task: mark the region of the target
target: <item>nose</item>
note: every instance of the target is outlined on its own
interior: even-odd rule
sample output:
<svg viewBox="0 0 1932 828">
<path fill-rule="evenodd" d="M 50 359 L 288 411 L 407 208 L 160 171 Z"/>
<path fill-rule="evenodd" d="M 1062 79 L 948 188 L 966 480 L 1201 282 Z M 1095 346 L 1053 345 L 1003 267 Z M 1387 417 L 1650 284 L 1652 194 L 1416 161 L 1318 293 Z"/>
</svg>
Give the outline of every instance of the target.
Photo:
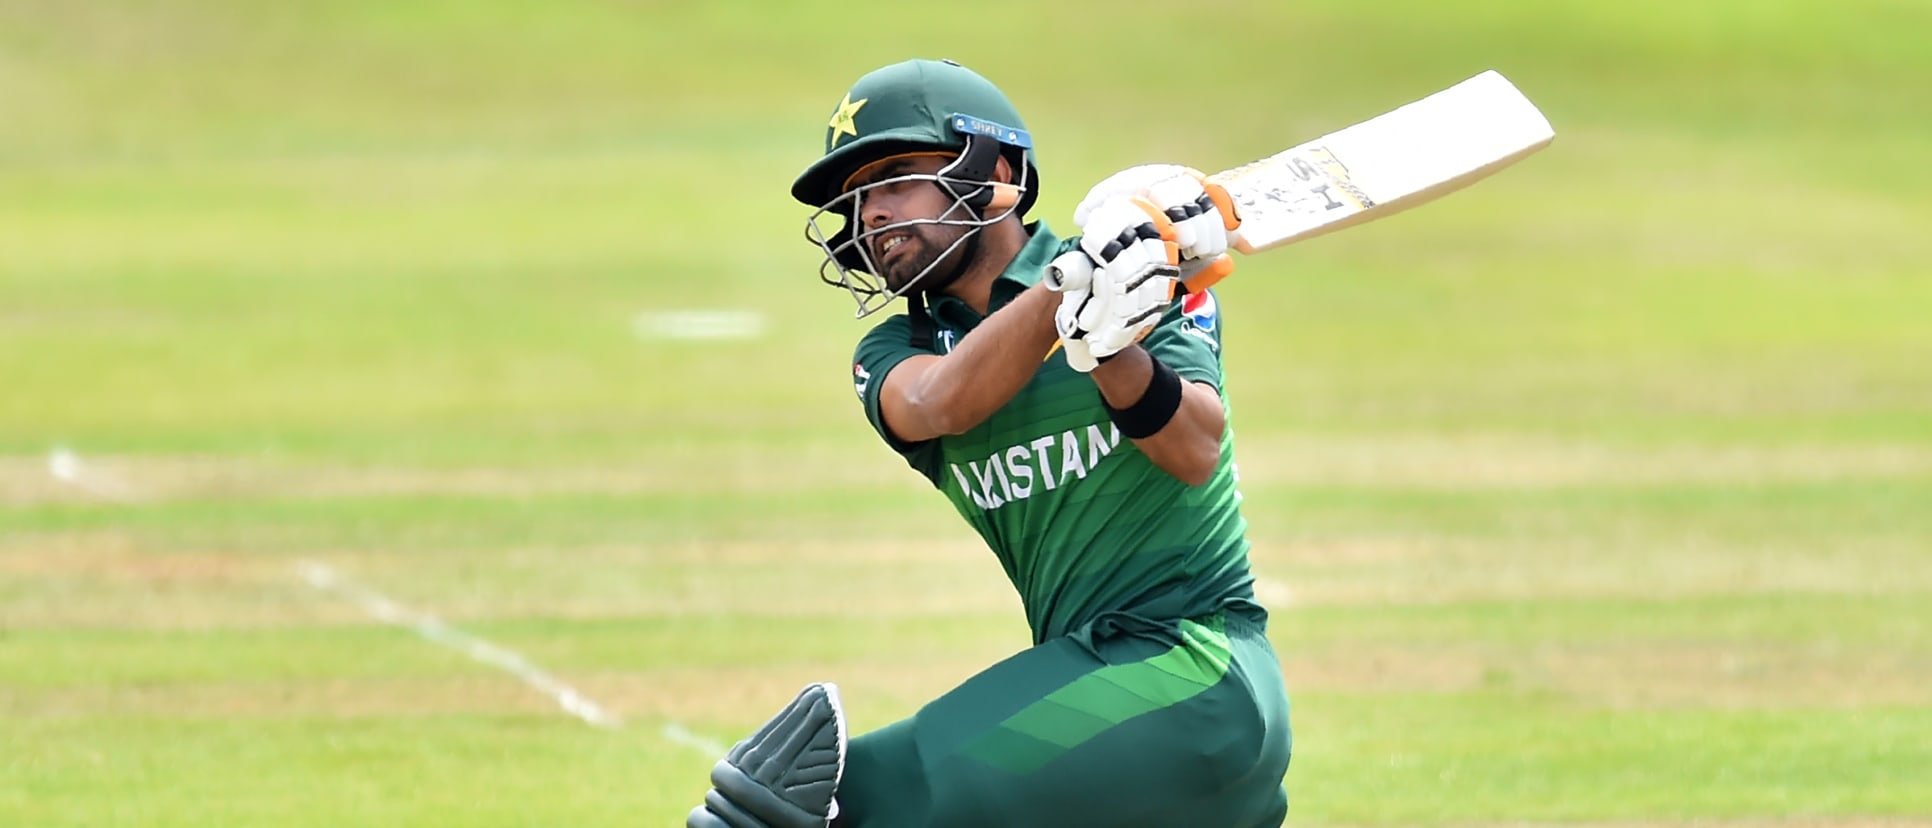
<svg viewBox="0 0 1932 828">
<path fill-rule="evenodd" d="M 889 223 L 893 214 L 889 200 L 882 193 L 861 193 L 857 197 L 861 220 L 867 229 L 875 229 Z"/>
</svg>

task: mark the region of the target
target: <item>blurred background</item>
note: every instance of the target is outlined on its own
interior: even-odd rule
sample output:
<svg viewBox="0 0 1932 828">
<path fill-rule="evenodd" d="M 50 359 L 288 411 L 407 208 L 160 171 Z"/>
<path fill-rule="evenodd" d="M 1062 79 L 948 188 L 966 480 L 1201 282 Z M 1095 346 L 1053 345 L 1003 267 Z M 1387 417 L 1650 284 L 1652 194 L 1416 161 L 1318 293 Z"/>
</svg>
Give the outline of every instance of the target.
<svg viewBox="0 0 1932 828">
<path fill-rule="evenodd" d="M 673 825 L 702 795 L 714 756 L 813 679 L 838 680 L 860 730 L 896 719 L 1028 641 L 1017 600 L 971 532 L 867 428 L 845 376 L 861 323 L 843 293 L 820 286 L 789 181 L 821 148 L 827 114 L 862 72 L 912 56 L 956 58 L 1004 87 L 1037 136 L 1044 192 L 1034 214 L 1064 234 L 1085 187 L 1120 167 L 1160 160 L 1221 169 L 1362 120 L 1492 67 L 1512 78 L 1555 123 L 1556 144 L 1515 168 L 1429 207 L 1246 261 L 1221 291 L 1234 426 L 1258 573 L 1296 708 L 1291 824 L 1709 823 L 1932 824 L 1932 165 L 1932 3 L 1909 0 L 975 3 L 350 0 L 0 0 L 0 825 Z"/>
</svg>

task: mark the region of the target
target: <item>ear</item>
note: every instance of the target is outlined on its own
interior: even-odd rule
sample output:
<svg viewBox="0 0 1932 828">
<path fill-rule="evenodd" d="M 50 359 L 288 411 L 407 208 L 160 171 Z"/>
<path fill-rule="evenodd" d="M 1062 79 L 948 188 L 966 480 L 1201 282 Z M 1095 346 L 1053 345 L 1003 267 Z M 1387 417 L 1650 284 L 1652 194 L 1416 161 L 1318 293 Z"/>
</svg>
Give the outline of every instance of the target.
<svg viewBox="0 0 1932 828">
<path fill-rule="evenodd" d="M 994 192 L 985 210 L 1005 212 L 1015 207 L 1021 198 L 1022 192 L 1019 186 L 1011 183 L 1014 179 L 1014 170 L 1003 154 L 998 161 L 990 185 Z"/>
</svg>

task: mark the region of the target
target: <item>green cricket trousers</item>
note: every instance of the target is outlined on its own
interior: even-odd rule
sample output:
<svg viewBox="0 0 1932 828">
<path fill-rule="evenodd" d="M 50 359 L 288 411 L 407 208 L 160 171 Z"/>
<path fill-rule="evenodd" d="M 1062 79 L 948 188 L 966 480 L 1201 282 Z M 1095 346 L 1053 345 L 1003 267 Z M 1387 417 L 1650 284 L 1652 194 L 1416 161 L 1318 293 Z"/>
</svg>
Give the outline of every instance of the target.
<svg viewBox="0 0 1932 828">
<path fill-rule="evenodd" d="M 1069 636 L 1053 639 L 1006 659 L 921 709 L 915 716 L 851 740 L 834 828 L 1277 828 L 1284 820 L 1288 802 L 1282 782 L 1291 754 L 1288 702 L 1277 657 L 1265 636 L 1265 620 L 1232 608 L 1196 619 L 1157 621 L 1111 612 Z"/>
</svg>

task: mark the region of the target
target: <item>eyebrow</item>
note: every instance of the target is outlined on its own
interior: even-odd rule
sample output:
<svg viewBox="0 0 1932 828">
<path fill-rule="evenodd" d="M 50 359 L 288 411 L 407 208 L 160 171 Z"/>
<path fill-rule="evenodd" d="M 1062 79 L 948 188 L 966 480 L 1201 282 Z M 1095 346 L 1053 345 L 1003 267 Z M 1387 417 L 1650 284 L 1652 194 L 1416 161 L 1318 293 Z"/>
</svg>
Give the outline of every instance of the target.
<svg viewBox="0 0 1932 828">
<path fill-rule="evenodd" d="M 887 179 L 899 176 L 912 165 L 906 160 L 896 160 L 887 163 L 866 178 L 863 184 L 868 185 L 875 184 Z"/>
</svg>

